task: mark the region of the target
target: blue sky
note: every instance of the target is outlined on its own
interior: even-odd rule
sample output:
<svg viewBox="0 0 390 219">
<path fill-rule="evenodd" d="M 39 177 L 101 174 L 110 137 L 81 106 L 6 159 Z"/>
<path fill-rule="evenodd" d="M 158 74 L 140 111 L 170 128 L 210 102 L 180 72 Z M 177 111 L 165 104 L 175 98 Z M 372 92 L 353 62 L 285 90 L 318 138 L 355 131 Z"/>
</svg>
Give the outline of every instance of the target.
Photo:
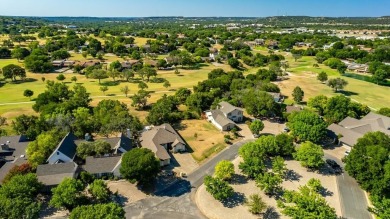
<svg viewBox="0 0 390 219">
<path fill-rule="evenodd" d="M 282 15 L 330 16 L 377 16 L 390 15 L 390 0 L 61 0 L 0 0 L 0 15 L 35 16 L 87 16 L 110 17 L 134 17 L 157 16 L 229 16 L 252 17 L 260 17 Z"/>
</svg>

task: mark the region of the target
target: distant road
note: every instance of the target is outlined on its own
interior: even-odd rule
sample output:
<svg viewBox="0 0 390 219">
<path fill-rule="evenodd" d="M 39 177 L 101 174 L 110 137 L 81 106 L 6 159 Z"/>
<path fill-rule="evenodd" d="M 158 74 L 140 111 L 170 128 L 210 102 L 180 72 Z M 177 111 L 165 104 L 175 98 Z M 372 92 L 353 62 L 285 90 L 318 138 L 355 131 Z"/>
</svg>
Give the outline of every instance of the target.
<svg viewBox="0 0 390 219">
<path fill-rule="evenodd" d="M 368 210 L 367 211 L 368 205 L 367 198 L 364 192 L 360 187 L 356 180 L 350 176 L 349 176 L 347 172 L 343 172 L 342 174 L 336 176 L 336 180 L 339 192 L 340 192 L 340 200 L 341 206 L 342 216 L 348 219 L 372 219 L 372 216 Z M 340 160 L 333 156 L 325 153 L 325 158 L 334 160 L 338 163 L 344 168 L 344 164 Z"/>
</svg>

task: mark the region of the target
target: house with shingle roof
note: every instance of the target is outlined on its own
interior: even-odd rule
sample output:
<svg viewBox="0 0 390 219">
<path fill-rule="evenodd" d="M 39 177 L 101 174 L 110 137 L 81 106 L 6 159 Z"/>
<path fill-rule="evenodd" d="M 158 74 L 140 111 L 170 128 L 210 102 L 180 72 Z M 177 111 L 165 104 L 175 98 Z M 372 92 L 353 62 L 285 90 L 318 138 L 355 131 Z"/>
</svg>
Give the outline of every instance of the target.
<svg viewBox="0 0 390 219">
<path fill-rule="evenodd" d="M 97 178 L 100 178 L 106 176 L 108 177 L 113 176 L 120 177 L 120 169 L 121 165 L 122 157 L 121 155 L 112 155 L 110 156 L 90 156 L 86 158 L 85 166 L 83 164 L 82 169 L 87 172 L 91 174 Z"/>
<path fill-rule="evenodd" d="M 50 156 L 47 161 L 50 164 L 59 163 L 63 163 L 72 162 L 76 156 L 77 146 L 82 143 L 94 141 L 90 135 L 86 135 L 85 139 L 77 139 L 77 137 L 71 133 L 68 133 L 62 140 L 57 147 Z M 121 154 L 131 150 L 133 148 L 133 144 L 132 140 L 126 135 L 130 136 L 130 132 L 129 129 L 127 135 L 121 133 L 120 137 L 105 138 L 99 139 L 108 143 L 111 145 L 112 150 L 110 154 Z"/>
<path fill-rule="evenodd" d="M 77 137 L 73 134 L 72 133 L 68 133 L 61 141 L 58 145 L 57 147 L 49 157 L 47 161 L 50 164 L 61 163 L 72 162 L 73 160 L 76 155 L 76 151 L 77 145 L 75 144 L 75 140 L 77 140 Z"/>
<path fill-rule="evenodd" d="M 210 122 L 220 130 L 223 131 L 228 131 L 232 129 L 236 126 L 236 122 L 242 122 L 243 120 L 243 109 L 234 106 L 227 102 L 224 101 L 218 104 L 218 108 L 215 110 L 209 110 L 205 112 L 208 121 Z"/>
<path fill-rule="evenodd" d="M 362 137 L 369 132 L 375 132 L 379 131 L 384 133 L 390 136 L 390 118 L 385 116 L 371 112 L 359 120 L 354 118 L 348 117 L 346 118 L 338 124 L 331 124 L 328 128 L 328 135 L 338 140 L 340 144 L 348 147 L 352 147 L 356 144 L 358 139 Z"/>
<path fill-rule="evenodd" d="M 169 165 L 171 157 L 167 151 L 171 151 L 174 153 L 181 152 L 186 150 L 186 146 L 185 142 L 172 126 L 169 124 L 162 124 L 164 125 L 151 127 L 149 130 L 142 132 L 140 139 L 140 143 L 143 148 L 149 149 L 154 152 L 156 156 L 160 161 L 161 166 Z"/>
<path fill-rule="evenodd" d="M 79 169 L 77 164 L 73 162 L 67 162 L 69 163 L 64 163 L 48 164 L 38 165 L 36 173 L 37 175 L 38 181 L 45 185 L 46 187 L 51 188 L 58 185 L 66 178 L 77 178 L 79 171 L 78 172 Z"/>
</svg>

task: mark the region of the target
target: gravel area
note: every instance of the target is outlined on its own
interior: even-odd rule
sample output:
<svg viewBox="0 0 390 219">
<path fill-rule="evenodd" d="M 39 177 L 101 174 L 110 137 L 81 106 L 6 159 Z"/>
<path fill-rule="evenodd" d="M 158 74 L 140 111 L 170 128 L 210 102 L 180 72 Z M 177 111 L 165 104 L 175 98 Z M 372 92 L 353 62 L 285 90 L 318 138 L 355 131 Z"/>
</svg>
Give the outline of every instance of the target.
<svg viewBox="0 0 390 219">
<path fill-rule="evenodd" d="M 222 203 L 214 199 L 206 190 L 204 184 L 198 189 L 195 197 L 196 203 L 203 214 L 209 218 L 215 219 L 256 218 L 260 217 L 251 214 L 248 210 L 244 203 L 244 198 L 256 193 L 262 196 L 263 199 L 269 207 L 273 208 L 273 214 L 279 214 L 280 219 L 288 218 L 280 213 L 280 209 L 276 208 L 276 200 L 272 197 L 270 198 L 261 191 L 255 184 L 253 180 L 248 180 L 240 174 L 238 167 L 239 162 L 241 162 L 241 158 L 239 157 L 232 161 L 235 165 L 237 176 L 232 180 L 231 184 L 236 194 L 233 199 L 226 203 Z M 286 161 L 287 167 L 292 175 L 291 180 L 284 181 L 282 185 L 285 189 L 292 190 L 297 190 L 300 186 L 306 184 L 310 178 L 316 178 L 320 180 L 322 184 L 326 189 L 326 193 L 325 197 L 329 204 L 336 209 L 336 214 L 341 215 L 339 194 L 336 183 L 336 177 L 333 175 L 320 174 L 315 172 L 310 172 L 300 166 L 299 162 L 293 160 L 291 161 Z"/>
</svg>

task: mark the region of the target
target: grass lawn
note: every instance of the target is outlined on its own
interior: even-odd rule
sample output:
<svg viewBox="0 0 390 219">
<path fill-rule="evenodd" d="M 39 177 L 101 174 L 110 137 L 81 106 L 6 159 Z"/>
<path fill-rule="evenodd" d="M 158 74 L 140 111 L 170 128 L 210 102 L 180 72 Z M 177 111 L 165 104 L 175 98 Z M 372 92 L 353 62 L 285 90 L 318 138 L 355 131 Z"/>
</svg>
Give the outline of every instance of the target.
<svg viewBox="0 0 390 219">
<path fill-rule="evenodd" d="M 33 99 L 39 94 L 45 91 L 47 84 L 40 79 L 45 76 L 46 81 L 51 80 L 56 81 L 57 73 L 40 74 L 27 72 L 27 80 L 24 82 L 11 83 L 9 79 L 6 83 L 2 83 L 0 90 L 0 114 L 8 119 L 12 119 L 21 114 L 32 114 L 31 103 L 22 103 L 15 105 L 1 105 L 1 103 L 9 103 L 28 102 L 31 100 L 23 96 L 23 90 L 28 89 L 34 91 Z M 138 91 L 138 83 L 121 82 L 113 83 L 113 79 L 110 78 L 101 80 L 101 85 L 94 79 L 87 79 L 84 75 L 69 73 L 65 73 L 66 79 L 63 81 L 71 88 L 75 83 L 70 81 L 72 76 L 77 76 L 77 83 L 84 85 L 93 99 L 92 104 L 95 105 L 102 99 L 116 99 L 126 103 L 134 115 L 139 117 L 141 121 L 145 121 L 147 111 L 138 111 L 130 106 L 131 100 L 125 97 L 120 88 L 126 85 L 130 88 L 129 96 Z M 218 68 L 222 68 L 228 71 L 232 70 L 229 65 L 221 64 L 215 67 L 212 63 L 197 69 L 193 70 L 179 69 L 181 74 L 177 75 L 172 71 L 158 71 L 158 77 L 164 78 L 170 82 L 171 87 L 165 88 L 162 83 L 147 83 L 149 87 L 147 90 L 156 92 L 151 94 L 151 98 L 147 102 L 154 103 L 164 94 L 172 94 L 180 87 L 191 88 L 199 82 L 206 79 L 209 72 L 213 69 Z M 0 60 L 0 68 L 10 64 L 17 64 L 23 66 L 23 62 L 19 62 L 15 59 L 7 59 L 5 60 Z M 77 60 L 84 60 L 81 54 L 72 54 L 72 59 Z M 102 85 L 107 85 L 109 90 L 104 94 L 99 90 Z M 108 56 L 107 59 L 119 59 L 116 57 Z"/>
<path fill-rule="evenodd" d="M 156 39 L 149 38 L 135 37 L 134 36 L 135 42 L 135 44 L 139 46 L 141 46 L 145 45 L 148 40 L 154 40 Z"/>
<path fill-rule="evenodd" d="M 181 136 L 183 137 L 193 151 L 192 154 L 193 158 L 198 162 L 200 162 L 206 159 L 216 153 L 224 149 L 227 146 L 224 142 L 224 134 L 221 132 L 209 122 L 205 120 L 184 120 L 176 127 Z"/>
</svg>

